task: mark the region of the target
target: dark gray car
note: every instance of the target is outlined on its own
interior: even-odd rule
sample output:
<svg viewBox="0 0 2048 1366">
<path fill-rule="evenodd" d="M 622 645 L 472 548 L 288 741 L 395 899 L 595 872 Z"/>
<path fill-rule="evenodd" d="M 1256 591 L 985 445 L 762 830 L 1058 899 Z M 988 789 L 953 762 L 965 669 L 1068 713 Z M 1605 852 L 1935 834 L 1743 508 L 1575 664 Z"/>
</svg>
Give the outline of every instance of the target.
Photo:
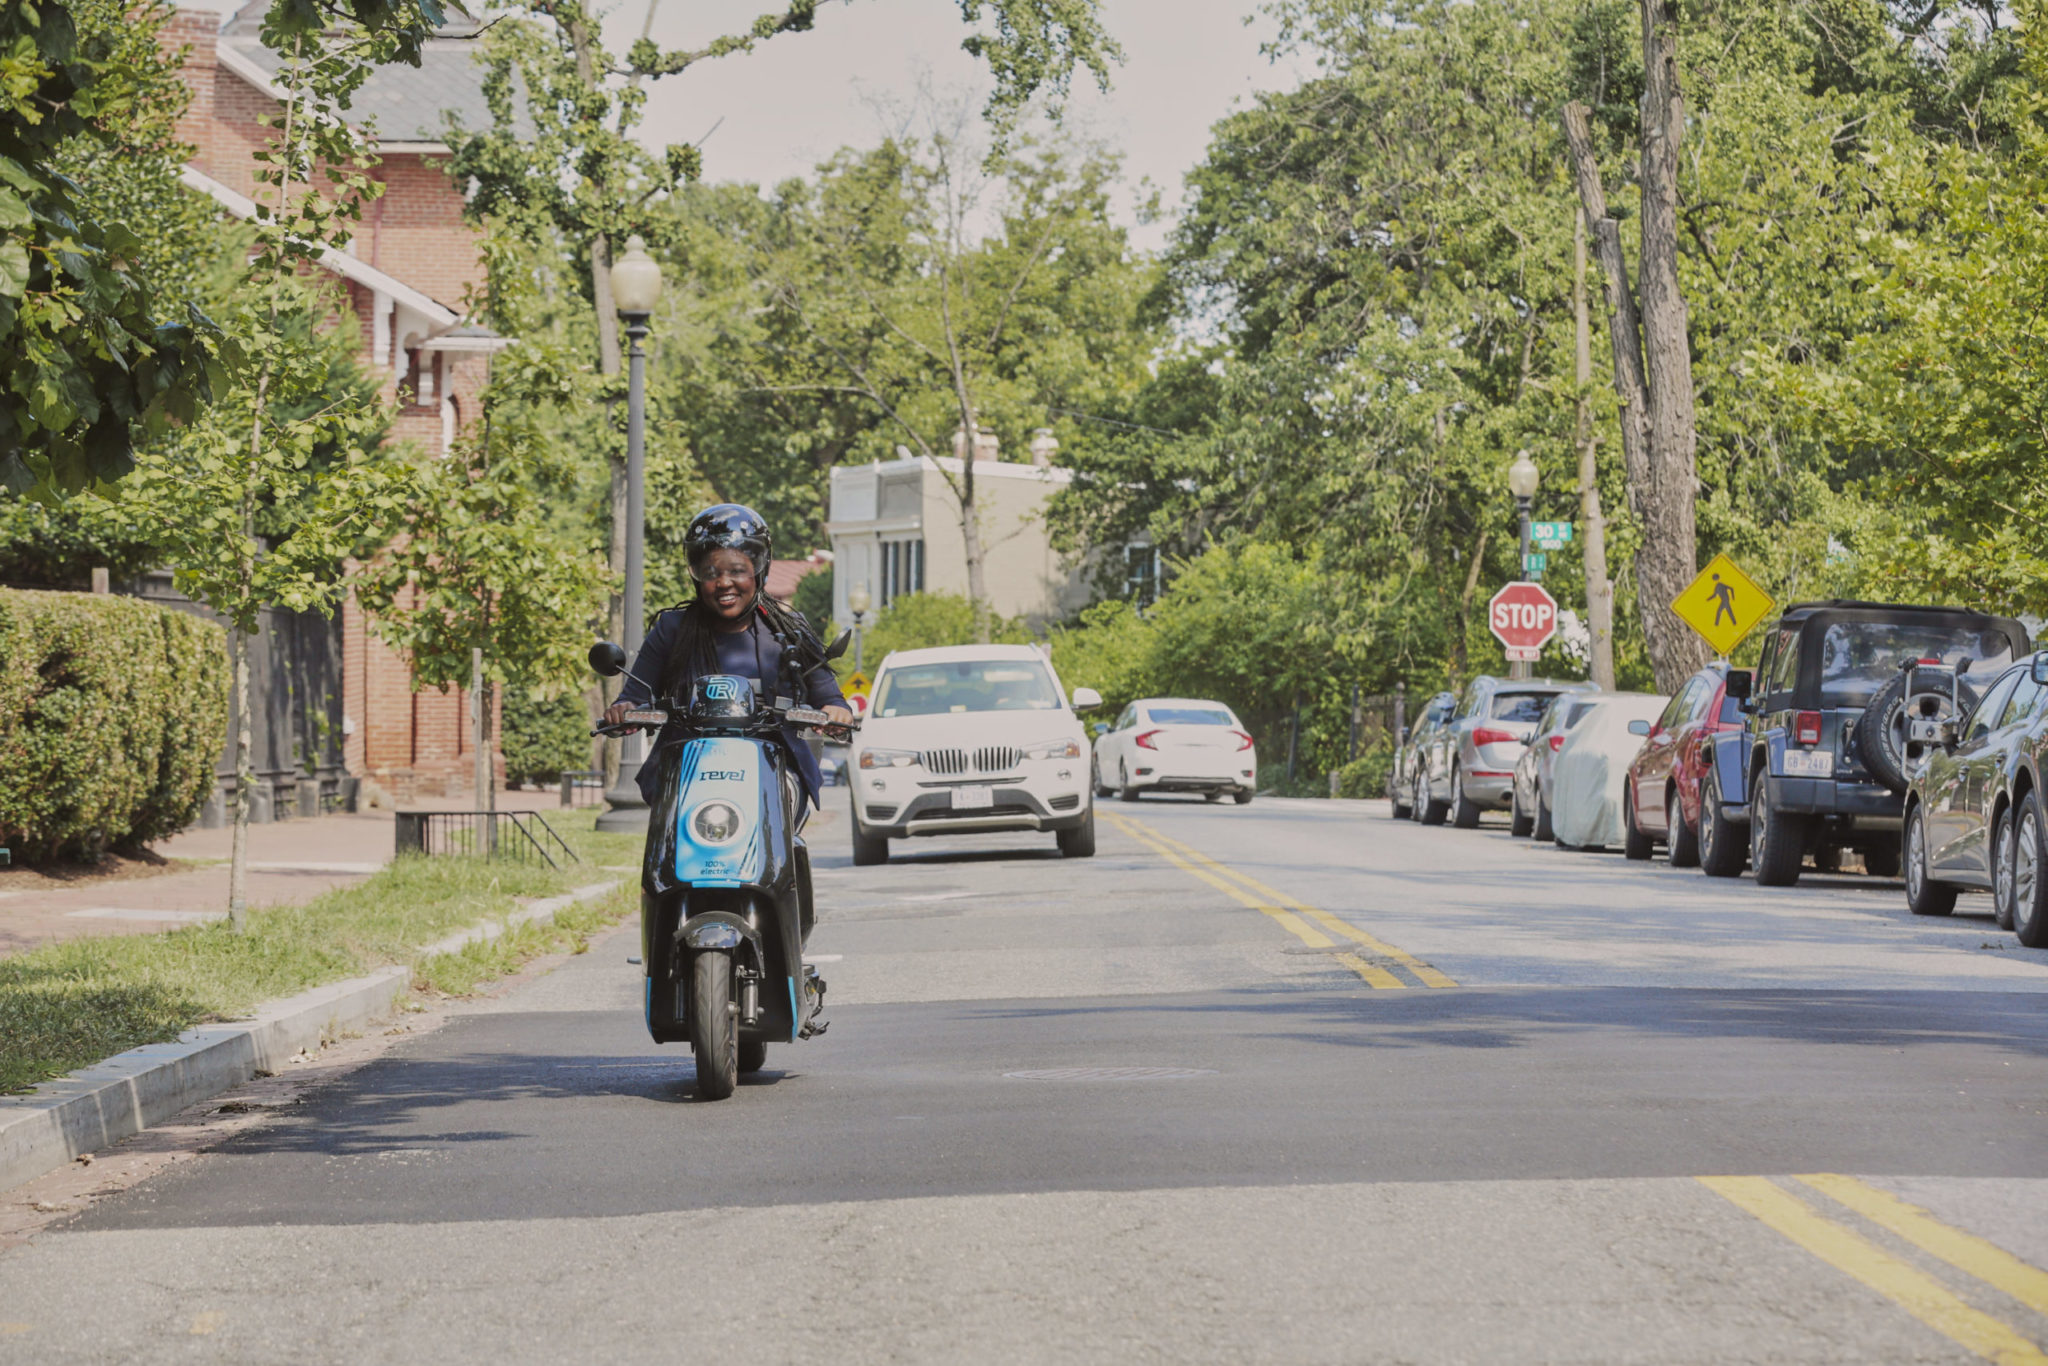
<svg viewBox="0 0 2048 1366">
<path fill-rule="evenodd" d="M 1991 891 L 1996 920 L 2029 947 L 2048 947 L 2048 829 L 2038 792 L 2048 744 L 2048 651 L 2000 673 L 1977 703 L 1955 721 L 1933 721 L 1916 726 L 1925 748 L 1905 795 L 1905 875 L 1909 908 L 1917 915 L 1950 915 L 1960 890 Z"/>
<path fill-rule="evenodd" d="M 1447 691 L 1434 695 L 1425 706 L 1420 717 L 1396 747 L 1387 777 L 1387 794 L 1392 804 L 1394 818 L 1401 819 L 1421 815 L 1414 803 L 1418 758 L 1436 732 L 1449 722 L 1456 709 L 1456 695 Z"/>
</svg>

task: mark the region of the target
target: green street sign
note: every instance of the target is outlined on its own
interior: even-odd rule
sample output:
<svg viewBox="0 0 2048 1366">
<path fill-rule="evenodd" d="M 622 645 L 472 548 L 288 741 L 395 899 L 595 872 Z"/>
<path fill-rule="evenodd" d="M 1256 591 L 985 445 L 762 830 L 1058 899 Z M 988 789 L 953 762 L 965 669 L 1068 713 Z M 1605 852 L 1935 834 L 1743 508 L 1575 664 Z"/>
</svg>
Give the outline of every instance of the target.
<svg viewBox="0 0 2048 1366">
<path fill-rule="evenodd" d="M 1525 573 L 1533 577 L 1540 576 L 1547 567 L 1547 555 L 1539 552 L 1530 552 L 1525 554 L 1523 567 Z"/>
<path fill-rule="evenodd" d="M 1561 550 L 1573 540 L 1574 523 L 1569 522 L 1533 522 L 1530 531 L 1531 543 L 1547 553 Z"/>
</svg>

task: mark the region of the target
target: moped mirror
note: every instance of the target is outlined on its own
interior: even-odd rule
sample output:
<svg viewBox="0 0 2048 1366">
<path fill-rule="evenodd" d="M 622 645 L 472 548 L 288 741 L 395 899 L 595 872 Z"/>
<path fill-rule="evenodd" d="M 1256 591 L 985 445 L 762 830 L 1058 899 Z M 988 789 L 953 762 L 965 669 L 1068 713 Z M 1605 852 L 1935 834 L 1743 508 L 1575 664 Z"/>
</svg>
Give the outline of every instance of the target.
<svg viewBox="0 0 2048 1366">
<path fill-rule="evenodd" d="M 1748 701 L 1753 694 L 1754 677 L 1753 670 L 1730 670 L 1726 676 L 1725 685 L 1726 695 L 1739 701 Z"/>
<path fill-rule="evenodd" d="M 624 672 L 628 664 L 627 655 L 621 646 L 611 641 L 598 641 L 588 651 L 588 661 L 594 672 L 606 677 L 615 677 Z"/>
<path fill-rule="evenodd" d="M 1076 687 L 1072 694 L 1072 707 L 1077 711 L 1092 709 L 1102 704 L 1101 695 L 1095 689 L 1084 687 Z"/>
<path fill-rule="evenodd" d="M 2048 650 L 2033 655 L 2030 666 L 2030 680 L 2037 685 L 2048 685 Z"/>
<path fill-rule="evenodd" d="M 852 630 L 844 630 L 825 648 L 824 657 L 827 661 L 835 660 L 844 654 L 849 647 L 852 637 Z"/>
<path fill-rule="evenodd" d="M 1649 736 L 1651 729 L 1651 724 L 1648 720 L 1639 719 L 1628 722 L 1627 729 L 1630 734 L 1640 736 Z"/>
</svg>

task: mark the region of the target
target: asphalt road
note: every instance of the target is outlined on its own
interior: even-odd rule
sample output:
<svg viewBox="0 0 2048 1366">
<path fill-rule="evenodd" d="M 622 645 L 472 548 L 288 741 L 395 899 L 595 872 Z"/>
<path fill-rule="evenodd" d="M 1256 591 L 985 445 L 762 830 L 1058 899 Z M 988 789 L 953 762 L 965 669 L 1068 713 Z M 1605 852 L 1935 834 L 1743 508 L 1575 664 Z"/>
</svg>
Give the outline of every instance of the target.
<svg viewBox="0 0 2048 1366">
<path fill-rule="evenodd" d="M 2048 1334 L 2048 954 L 2019 949 L 1976 899 L 1948 922 L 1910 918 L 1899 884 L 1841 875 L 1780 892 L 1473 832 L 1392 823 L 1381 804 L 1260 802 L 1248 808 L 1169 801 L 1105 805 L 1097 858 L 1062 861 L 1046 836 L 915 842 L 886 868 L 852 869 L 837 826 L 818 830 L 821 921 L 811 948 L 832 988 L 829 1035 L 770 1052 L 770 1070 L 724 1104 L 695 1102 L 687 1050 L 647 1043 L 624 935 L 346 1076 L 298 1108 L 0 1255 L 0 1361 L 702 1361 L 727 1352 L 762 1361 L 2036 1361 Z"/>
</svg>

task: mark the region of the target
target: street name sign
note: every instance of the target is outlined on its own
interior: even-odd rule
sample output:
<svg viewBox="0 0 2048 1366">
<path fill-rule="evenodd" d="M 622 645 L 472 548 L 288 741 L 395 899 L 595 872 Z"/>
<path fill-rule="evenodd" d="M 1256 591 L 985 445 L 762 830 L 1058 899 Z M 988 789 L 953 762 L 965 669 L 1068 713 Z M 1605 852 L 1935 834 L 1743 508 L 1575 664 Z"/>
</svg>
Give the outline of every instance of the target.
<svg viewBox="0 0 2048 1366">
<path fill-rule="evenodd" d="M 1775 608 L 1775 601 L 1725 554 L 1717 554 L 1671 605 L 1672 611 L 1709 643 L 1719 657 L 1727 657 L 1735 646 Z"/>
<path fill-rule="evenodd" d="M 1555 633 L 1557 624 L 1557 605 L 1554 598 L 1539 583 L 1517 582 L 1504 586 L 1490 599 L 1488 620 L 1491 631 L 1502 644 L 1510 661 L 1534 661 Z"/>
<path fill-rule="evenodd" d="M 1574 524 L 1570 522 L 1532 522 L 1530 526 L 1531 545 L 1536 549 L 1546 552 L 1556 552 L 1562 550 L 1573 540 Z"/>
<path fill-rule="evenodd" d="M 1533 579 L 1538 578 L 1547 567 L 1547 556 L 1544 552 L 1525 552 L 1523 565 L 1524 573 Z"/>
</svg>

